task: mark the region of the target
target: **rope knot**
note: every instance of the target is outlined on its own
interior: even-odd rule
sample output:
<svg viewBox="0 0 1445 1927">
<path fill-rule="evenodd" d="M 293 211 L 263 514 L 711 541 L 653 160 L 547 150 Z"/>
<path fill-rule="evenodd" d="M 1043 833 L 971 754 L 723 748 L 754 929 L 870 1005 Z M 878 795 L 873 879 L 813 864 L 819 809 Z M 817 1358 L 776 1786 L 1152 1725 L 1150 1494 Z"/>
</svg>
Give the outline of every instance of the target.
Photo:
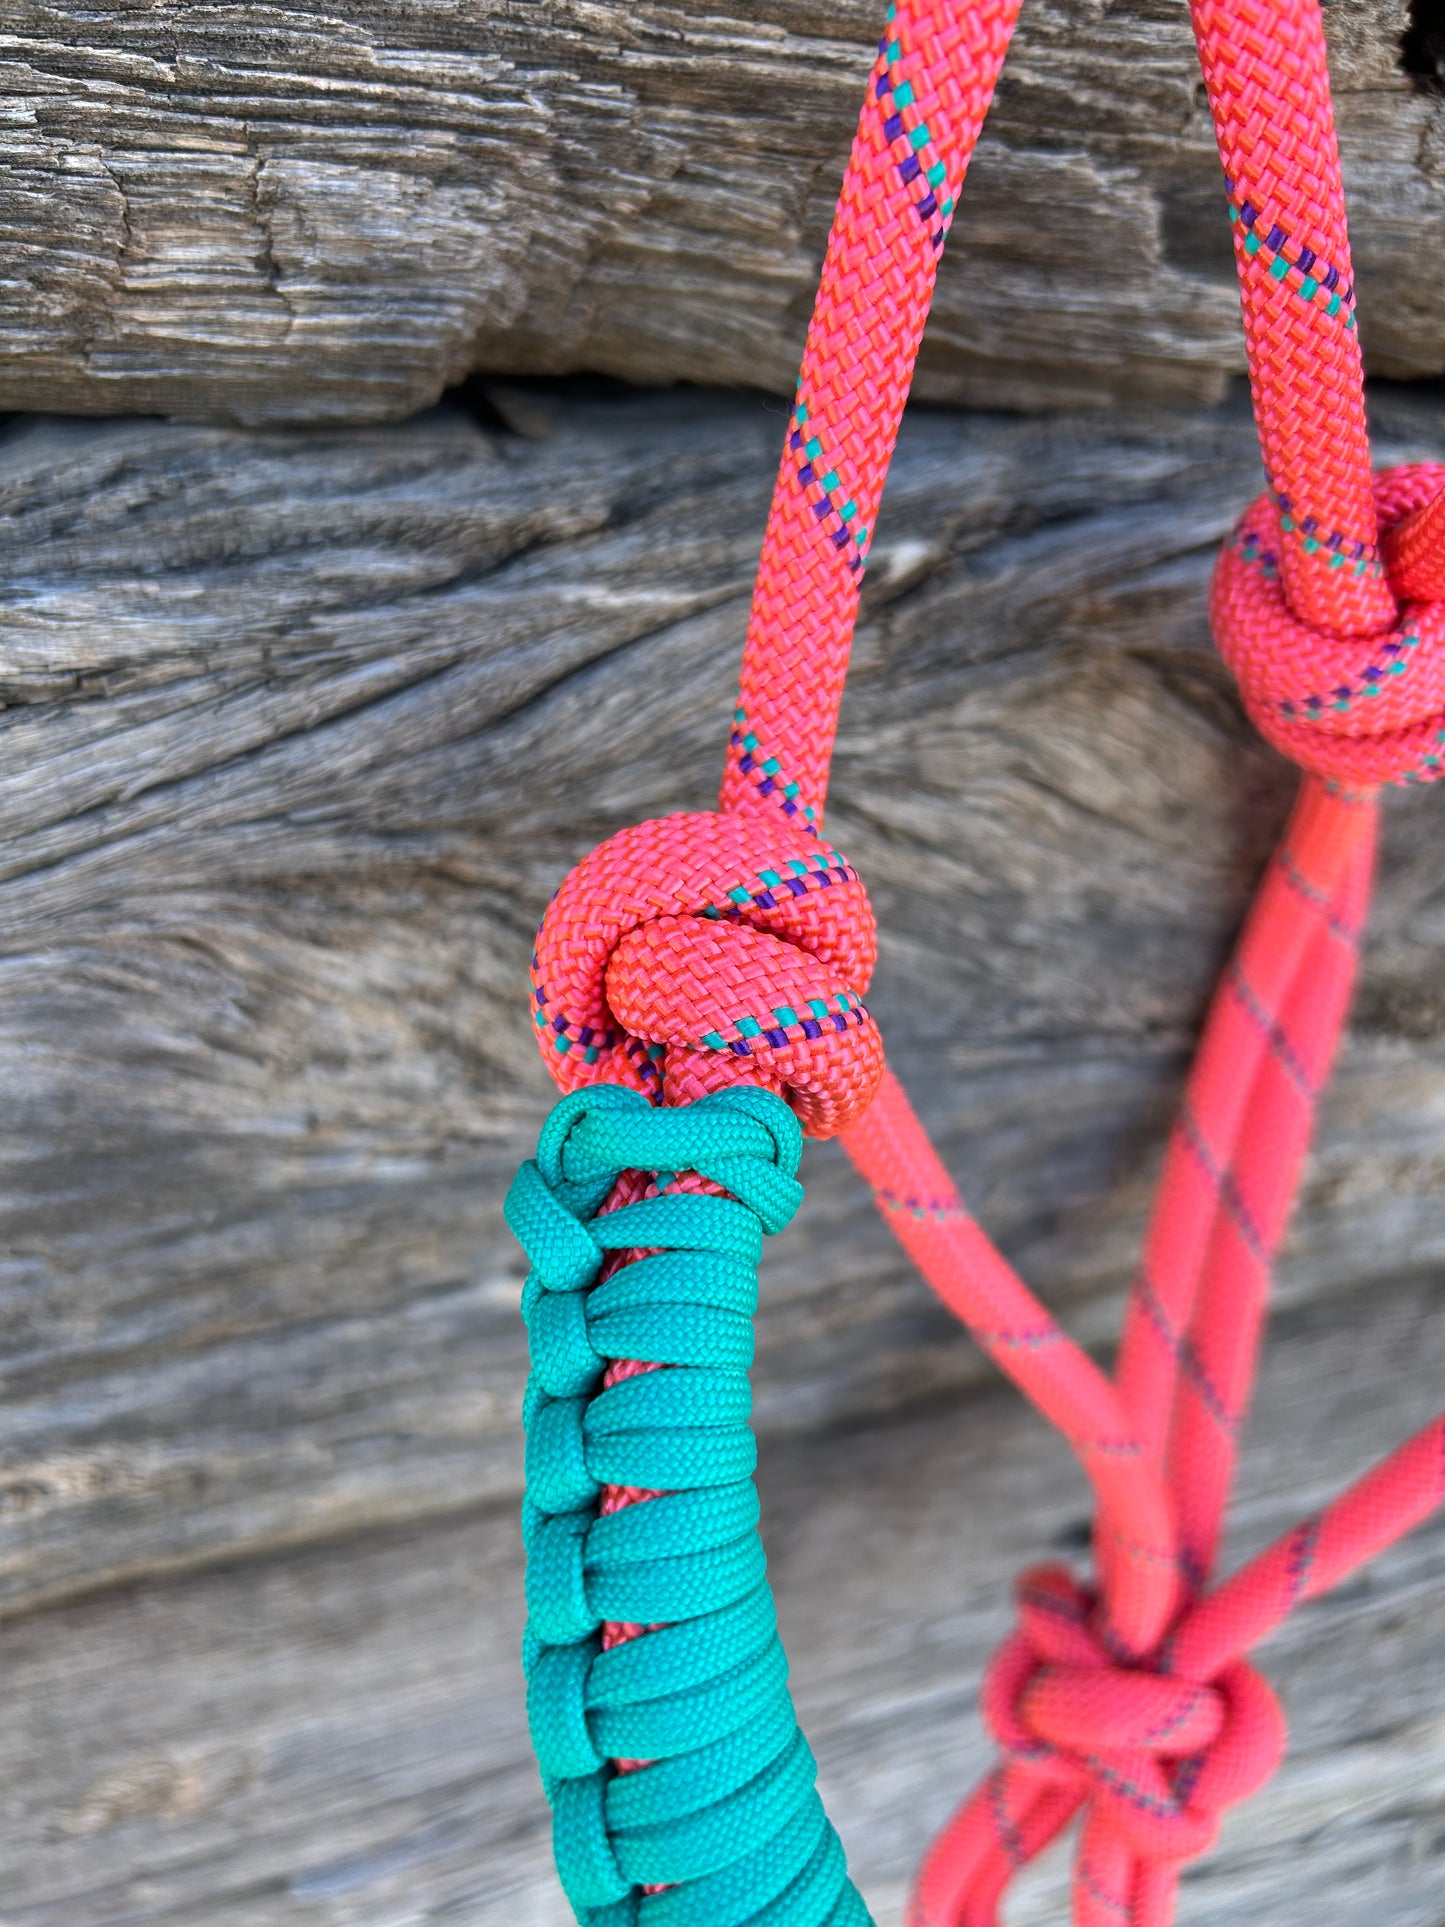
<svg viewBox="0 0 1445 1927">
<path fill-rule="evenodd" d="M 1020 1628 L 999 1648 L 982 1688 L 985 1716 L 1007 1756 L 1030 1775 L 1082 1795 L 1138 1855 L 1153 1861 L 1179 1862 L 1205 1852 L 1215 1841 L 1222 1811 L 1256 1791 L 1275 1771 L 1285 1743 L 1284 1719 L 1271 1689 L 1251 1666 L 1237 1658 L 1210 1681 L 1198 1682 L 1171 1675 L 1160 1656 L 1132 1666 L 1110 1656 L 1095 1627 L 1094 1599 L 1063 1567 L 1050 1565 L 1026 1573 L 1019 1583 Z"/>
<path fill-rule="evenodd" d="M 743 1081 L 786 1095 L 809 1136 L 834 1136 L 867 1107 L 883 1073 L 882 1039 L 863 1002 L 876 956 L 876 929 L 866 892 L 853 868 L 813 831 L 752 813 L 668 815 L 622 831 L 595 849 L 566 878 L 544 916 L 533 961 L 534 1019 L 544 1060 L 564 1092 L 605 1080 L 675 1105 Z"/>
<path fill-rule="evenodd" d="M 1221 552 L 1211 590 L 1211 617 L 1219 650 L 1237 680 L 1246 709 L 1262 735 L 1299 766 L 1355 790 L 1432 781 L 1445 770 L 1445 464 L 1409 464 L 1388 469 L 1375 476 L 1375 504 L 1390 581 L 1402 605 L 1394 627 L 1371 635 L 1341 636 L 1316 630 L 1293 613 L 1286 597 L 1280 565 L 1282 543 L 1301 543 L 1340 569 L 1360 574 L 1383 566 L 1362 543 L 1306 520 L 1298 525 L 1267 493 L 1249 507 Z"/>
</svg>

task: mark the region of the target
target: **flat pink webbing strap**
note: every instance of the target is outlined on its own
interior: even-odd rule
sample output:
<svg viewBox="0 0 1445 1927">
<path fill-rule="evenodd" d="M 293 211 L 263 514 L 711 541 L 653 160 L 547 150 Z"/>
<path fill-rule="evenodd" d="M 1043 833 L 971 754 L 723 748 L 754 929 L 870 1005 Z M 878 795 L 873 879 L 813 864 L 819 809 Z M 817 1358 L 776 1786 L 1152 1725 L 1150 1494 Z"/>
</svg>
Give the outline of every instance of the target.
<svg viewBox="0 0 1445 1927">
<path fill-rule="evenodd" d="M 1341 1498 L 1220 1585 L 1212 1576 L 1271 1275 L 1348 1005 L 1370 892 L 1380 784 L 1434 779 L 1445 737 L 1445 469 L 1423 464 L 1371 477 L 1349 244 L 1316 0 L 1194 0 L 1194 24 L 1226 177 L 1267 492 L 1249 508 L 1220 558 L 1210 599 L 1216 637 L 1255 723 L 1308 774 L 1211 1009 L 1172 1135 L 1112 1377 L 1070 1340 L 969 1215 L 894 1076 L 864 1001 L 877 945 L 858 874 L 821 835 L 827 777 L 863 570 L 944 240 L 1016 19 L 1018 0 L 902 0 L 890 7 L 837 209 L 765 537 L 718 813 L 665 818 L 612 837 L 571 873 L 544 918 L 533 969 L 537 1036 L 563 1089 L 607 1079 L 674 1103 L 743 1079 L 787 1093 L 811 1135 L 838 1134 L 903 1246 L 992 1358 L 1069 1440 L 1097 1498 L 1094 1583 L 1048 1565 L 1020 1581 L 1018 1628 L 991 1664 L 982 1699 L 1003 1759 L 930 1850 L 911 1906 L 911 1927 L 991 1927 L 1010 1876 L 1082 1811 L 1072 1904 L 1080 1927 L 1167 1927 L 1181 1862 L 1209 1847 L 1223 1811 L 1269 1777 L 1284 1745 L 1280 1709 L 1245 1654 L 1288 1612 L 1416 1524 L 1445 1497 L 1445 1418 L 1425 1428 Z M 647 1501 L 631 1490 L 606 1492 L 606 1508 Z M 633 1173 L 614 1204 L 654 1181 Z M 609 1644 L 648 1630 L 610 1626 Z"/>
</svg>

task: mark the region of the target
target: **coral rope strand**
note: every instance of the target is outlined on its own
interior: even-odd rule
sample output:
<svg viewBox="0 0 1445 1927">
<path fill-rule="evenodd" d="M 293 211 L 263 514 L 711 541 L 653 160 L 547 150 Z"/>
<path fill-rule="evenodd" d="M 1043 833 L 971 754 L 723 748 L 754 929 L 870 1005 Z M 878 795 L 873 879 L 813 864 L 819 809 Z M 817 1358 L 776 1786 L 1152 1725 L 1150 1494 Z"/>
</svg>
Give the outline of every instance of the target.
<svg viewBox="0 0 1445 1927">
<path fill-rule="evenodd" d="M 819 826 L 864 566 L 947 234 L 1017 18 L 1020 0 L 966 0 L 961 4 L 899 0 L 889 7 L 831 230 L 761 556 L 743 662 L 739 702 L 722 785 L 722 809 L 780 808 L 791 819 Z"/>
<path fill-rule="evenodd" d="M 1210 616 L 1252 719 L 1307 776 L 1210 1012 L 1164 1164 L 1112 1379 L 1071 1341 L 971 1219 L 883 1055 L 865 1001 L 876 941 L 857 873 L 821 836 L 828 768 L 868 548 L 943 244 L 1015 22 L 1018 0 L 899 0 L 889 9 L 831 235 L 763 547 L 718 815 L 668 818 L 610 839 L 566 880 L 543 923 L 534 970 L 538 1040 L 564 1090 L 607 1081 L 668 1105 L 748 1082 L 787 1096 L 810 1135 L 839 1135 L 888 1222 L 932 1286 L 1067 1440 L 1092 1482 L 1098 1505 L 1093 1583 L 1045 1566 L 1019 1582 L 1019 1627 L 991 1664 L 982 1703 L 1004 1758 L 931 1849 L 911 1907 L 911 1927 L 991 1927 L 1010 1877 L 1083 1811 L 1072 1898 L 1076 1927 L 1168 1927 L 1180 1864 L 1210 1846 L 1223 1811 L 1269 1777 L 1284 1745 L 1282 1715 L 1245 1653 L 1288 1612 L 1418 1523 L 1445 1495 L 1445 1420 L 1426 1428 L 1332 1505 L 1220 1585 L 1212 1574 L 1267 1302 L 1269 1281 L 1347 1009 L 1368 903 L 1382 784 L 1428 782 L 1441 774 L 1445 732 L 1445 467 L 1422 465 L 1371 476 L 1348 238 L 1319 9 L 1314 0 L 1194 0 L 1193 18 L 1233 223 L 1251 381 L 1268 490 L 1243 516 L 1216 569 Z M 657 1495 L 613 1486 L 600 1499 L 603 1515 Z M 718 1190 L 685 1171 L 662 1180 L 669 1191 Z M 607 1371 L 609 1389 L 653 1366 L 620 1360 Z M 603 1646 L 645 1637 L 646 1626 L 611 1624 Z M 649 1191 L 647 1173 L 619 1185 L 614 1205 Z"/>
<path fill-rule="evenodd" d="M 836 210 L 759 567 L 721 804 L 724 811 L 779 811 L 807 834 L 818 830 L 869 541 L 908 392 L 946 234 L 1011 36 L 1020 0 L 990 8 L 890 7 Z M 654 1495 L 608 1487 L 600 1504 L 605 1513 Z M 642 1628 L 608 1622 L 601 1636 L 606 1647 L 638 1636 Z M 835 471 L 832 451 L 849 451 L 848 484 Z M 608 1381 L 646 1367 L 632 1363 L 614 1367 Z M 1105 1383 L 1089 1366 L 1108 1405 L 1114 1403 Z M 772 746 L 786 746 L 787 763 L 778 763 Z M 675 1088 L 671 1102 L 697 1093 Z"/>
</svg>

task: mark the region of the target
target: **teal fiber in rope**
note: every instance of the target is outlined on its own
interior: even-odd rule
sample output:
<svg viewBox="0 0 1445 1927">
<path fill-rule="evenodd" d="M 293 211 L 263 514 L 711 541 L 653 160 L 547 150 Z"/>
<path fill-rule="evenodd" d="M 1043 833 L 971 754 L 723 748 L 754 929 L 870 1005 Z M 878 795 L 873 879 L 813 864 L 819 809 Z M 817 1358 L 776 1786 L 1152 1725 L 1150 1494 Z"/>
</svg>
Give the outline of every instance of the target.
<svg viewBox="0 0 1445 1927">
<path fill-rule="evenodd" d="M 529 1722 L 552 1815 L 557 1871 L 581 1927 L 872 1927 L 815 1790 L 815 1763 L 795 1718 L 759 1534 L 748 1377 L 762 1237 L 785 1226 L 799 1204 L 800 1127 L 785 1102 L 744 1086 L 668 1110 L 616 1086 L 593 1086 L 559 1102 L 507 1198 L 507 1219 L 533 1264 L 522 1298 L 533 1366 L 524 1403 L 527 1490 L 523 1511 L 529 1621 L 524 1647 Z M 666 1194 L 597 1214 L 626 1171 L 700 1173 L 730 1195 Z M 661 1495 L 603 1516 L 597 1506 L 604 1485 L 655 1491 Z M 611 1361 L 641 1358 L 668 1368 L 602 1385 Z M 601 1627 L 610 1621 L 650 1626 L 648 1633 L 602 1651 Z M 609 1253 L 649 1252 L 598 1283 Z M 616 1759 L 651 1762 L 619 1774 Z"/>
</svg>

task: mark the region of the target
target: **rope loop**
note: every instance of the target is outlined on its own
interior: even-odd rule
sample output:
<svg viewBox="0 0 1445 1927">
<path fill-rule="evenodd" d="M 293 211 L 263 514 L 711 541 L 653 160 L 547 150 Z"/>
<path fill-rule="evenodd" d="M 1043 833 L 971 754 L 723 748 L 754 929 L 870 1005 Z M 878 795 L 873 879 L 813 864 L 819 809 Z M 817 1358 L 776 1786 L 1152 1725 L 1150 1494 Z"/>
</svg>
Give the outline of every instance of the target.
<svg viewBox="0 0 1445 1927">
<path fill-rule="evenodd" d="M 1112 1659 L 1096 1629 L 1096 1599 L 1061 1566 L 1048 1565 L 1024 1574 L 1017 1587 L 1021 1626 L 999 1649 L 986 1675 L 982 1698 L 984 1715 L 1008 1759 L 1031 1778 L 1077 1794 L 1142 1859 L 1173 1864 L 1195 1857 L 1213 1845 L 1223 1810 L 1254 1791 L 1272 1775 L 1283 1752 L 1285 1726 L 1274 1695 L 1253 1668 L 1235 1659 L 1211 1681 L 1195 1682 L 1171 1674 L 1163 1658 L 1127 1665 Z"/>
<path fill-rule="evenodd" d="M 1218 647 L 1238 681 L 1245 706 L 1259 731 L 1296 764 L 1351 791 L 1434 781 L 1445 771 L 1445 531 L 1438 506 L 1445 491 L 1445 464 L 1409 464 L 1388 469 L 1375 476 L 1375 503 L 1391 585 L 1404 604 L 1391 627 L 1371 634 L 1343 635 L 1320 630 L 1292 612 L 1281 565 L 1287 544 L 1326 554 L 1349 577 L 1375 566 L 1335 534 L 1301 526 L 1267 493 L 1251 504 L 1221 551 L 1212 586 L 1211 613 Z"/>
<path fill-rule="evenodd" d="M 814 1787 L 815 1763 L 796 1722 L 758 1530 L 748 1375 L 762 1236 L 782 1228 L 799 1204 L 800 1121 L 778 1096 L 751 1086 L 727 1088 L 679 1109 L 656 1110 L 638 1090 L 595 1084 L 559 1102 L 507 1197 L 507 1218 L 533 1265 L 522 1297 L 533 1367 L 525 1398 L 528 1717 L 553 1820 L 558 1875 L 583 1927 L 866 1926 L 867 1920 Z"/>
<path fill-rule="evenodd" d="M 605 1080 L 671 1105 L 744 1082 L 787 1096 L 809 1136 L 831 1137 L 863 1112 L 884 1072 L 881 1038 L 863 1002 L 877 953 L 874 917 L 858 873 L 811 829 L 777 815 L 694 813 L 658 818 L 609 838 L 570 872 L 544 915 L 533 960 L 534 1019 L 544 1059 L 560 1088 L 571 1092 Z"/>
</svg>

